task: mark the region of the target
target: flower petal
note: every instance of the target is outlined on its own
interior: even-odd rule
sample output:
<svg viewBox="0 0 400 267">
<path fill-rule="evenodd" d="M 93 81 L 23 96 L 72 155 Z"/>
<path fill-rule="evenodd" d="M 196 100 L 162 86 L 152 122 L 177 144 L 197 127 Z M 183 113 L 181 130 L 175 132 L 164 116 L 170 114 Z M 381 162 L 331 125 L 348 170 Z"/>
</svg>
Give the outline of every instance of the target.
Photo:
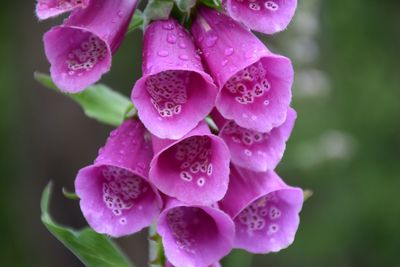
<svg viewBox="0 0 400 267">
<path fill-rule="evenodd" d="M 281 179 L 274 171 L 262 172 L 254 172 L 236 167 L 232 167 L 230 185 L 229 189 L 225 197 L 220 203 L 221 209 L 228 213 L 234 220 L 236 228 L 236 234 L 234 245 L 237 248 L 241 248 L 253 253 L 263 253 L 276 252 L 287 247 L 292 244 L 299 224 L 299 213 L 301 209 L 303 201 L 303 193 L 301 189 L 288 186 Z"/>
<path fill-rule="evenodd" d="M 251 29 L 268 34 L 272 34 L 284 30 L 293 18 L 297 5 L 297 0 L 225 0 L 224 5 L 228 14 L 234 19 L 242 23 Z"/>
<path fill-rule="evenodd" d="M 51 76 L 55 83 L 62 91 L 70 93 L 76 93 L 82 91 L 88 86 L 98 81 L 104 73 L 108 72 L 111 66 L 112 55 L 117 49 L 121 43 L 126 32 L 131 18 L 137 4 L 137 0 L 92 0 L 87 8 L 75 11 L 64 23 L 63 25 L 54 27 L 47 32 L 44 37 L 45 53 L 51 65 Z"/>
<path fill-rule="evenodd" d="M 173 199 L 168 199 L 166 207 L 161 214 L 158 223 L 157 229 L 162 238 L 166 256 L 172 265 L 178 267 L 201 266 L 219 266 L 214 264 L 231 251 L 234 232 L 234 226 L 230 217 L 220 210 L 214 207 L 206 206 L 190 206 Z"/>
<path fill-rule="evenodd" d="M 139 116 L 151 133 L 161 138 L 177 139 L 181 138 L 196 126 L 211 110 L 214 105 L 217 92 L 217 89 L 209 75 L 204 72 L 200 59 L 190 36 L 174 19 L 153 22 L 146 30 L 144 39 L 143 76 L 134 86 L 132 94 L 132 100 L 137 108 Z"/>
<path fill-rule="evenodd" d="M 75 181 L 76 192 L 80 198 L 81 209 L 88 223 L 95 231 L 117 237 L 135 233 L 150 225 L 154 219 L 158 216 L 162 203 L 161 199 L 157 191 L 148 180 L 148 174 L 149 164 L 152 157 L 152 151 L 149 137 L 141 123 L 130 120 L 125 122 L 116 130 L 112 132 L 104 148 L 100 148 L 99 155 L 94 164 L 80 170 Z"/>
<path fill-rule="evenodd" d="M 257 37 L 227 16 L 215 10 L 201 7 L 192 27 L 192 32 L 196 43 L 203 53 L 203 58 L 207 65 L 210 72 L 220 89 L 216 102 L 217 109 L 225 118 L 235 121 L 239 126 L 261 132 L 269 132 L 272 128 L 280 126 L 286 119 L 287 112 L 291 99 L 291 89 L 294 74 L 291 62 L 288 58 L 271 53 Z"/>
<path fill-rule="evenodd" d="M 181 139 L 177 140 L 159 139 L 153 135 L 153 147 L 155 152 L 155 156 L 151 162 L 150 179 L 158 189 L 169 196 L 174 197 L 186 203 L 204 205 L 209 205 L 223 198 L 227 190 L 229 178 L 229 164 L 230 158 L 229 151 L 222 139 L 216 136 L 211 134 L 209 129 L 205 123 L 201 122 L 197 127 Z"/>
</svg>

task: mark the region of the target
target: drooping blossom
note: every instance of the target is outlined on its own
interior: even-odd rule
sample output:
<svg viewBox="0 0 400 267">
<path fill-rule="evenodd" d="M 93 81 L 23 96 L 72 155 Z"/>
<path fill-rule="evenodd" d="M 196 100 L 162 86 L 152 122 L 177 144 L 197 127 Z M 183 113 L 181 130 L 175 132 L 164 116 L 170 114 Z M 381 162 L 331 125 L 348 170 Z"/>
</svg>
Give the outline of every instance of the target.
<svg viewBox="0 0 400 267">
<path fill-rule="evenodd" d="M 236 233 L 234 243 L 234 247 L 244 249 L 253 253 L 263 253 L 276 252 L 289 246 L 293 242 L 299 223 L 299 213 L 302 207 L 303 199 L 303 193 L 301 189 L 286 185 L 276 173 L 272 171 L 264 172 L 255 172 L 232 166 L 231 173 L 229 190 L 224 198 L 220 203 L 220 207 L 233 218 L 236 229 Z"/>
<path fill-rule="evenodd" d="M 222 267 L 220 263 L 218 262 L 219 263 L 215 263 L 211 265 L 207 266 L 208 267 Z M 165 267 L 177 267 L 173 265 L 172 265 L 168 260 L 165 265 Z"/>
<path fill-rule="evenodd" d="M 132 100 L 137 108 L 140 119 L 151 133 L 161 138 L 179 139 L 195 127 L 211 110 L 214 105 L 217 91 L 212 79 L 203 69 L 200 58 L 197 53 L 191 37 L 183 27 L 173 19 L 156 21 L 147 28 L 144 37 L 143 66 L 143 77 L 136 82 L 132 94 Z"/>
<path fill-rule="evenodd" d="M 224 6 L 228 14 L 234 19 L 242 23 L 251 29 L 268 34 L 272 34 L 284 30 L 293 18 L 297 5 L 297 0 L 224 0 Z"/>
<path fill-rule="evenodd" d="M 38 0 L 36 6 L 36 14 L 40 20 L 49 19 L 47 18 L 55 17 L 61 14 L 72 11 L 76 9 L 82 8 L 86 8 L 88 5 L 90 0 Z"/>
<path fill-rule="evenodd" d="M 153 154 L 149 135 L 142 124 L 138 121 L 128 120 L 111 133 L 105 146 L 99 150 L 99 154 L 94 164 L 80 170 L 75 181 L 76 192 L 80 199 L 80 206 L 83 214 L 91 227 L 97 232 L 107 234 L 114 237 L 122 236 L 134 233 L 150 225 L 158 216 L 161 206 L 161 199 L 157 191 L 148 180 L 149 164 Z"/>
<path fill-rule="evenodd" d="M 88 86 L 98 81 L 104 73 L 108 72 L 111 66 L 112 55 L 118 48 L 121 43 L 126 32 L 131 18 L 136 7 L 137 0 L 91 0 L 89 4 L 86 8 L 77 10 L 65 21 L 63 25 L 54 27 L 47 32 L 44 36 L 45 53 L 51 65 L 50 71 L 52 78 L 55 83 L 62 91 L 70 93 L 76 93 L 82 91 Z"/>
<path fill-rule="evenodd" d="M 274 170 L 282 158 L 286 147 L 286 143 L 292 131 L 297 115 L 294 109 L 289 108 L 285 122 L 281 126 L 274 128 L 269 132 L 264 133 L 240 127 L 233 121 L 226 121 L 217 111 L 213 111 L 213 117 L 220 129 L 219 135 L 225 142 L 230 150 L 232 163 L 240 167 L 249 169 L 255 171 L 261 171 Z"/>
<path fill-rule="evenodd" d="M 157 230 L 162 238 L 165 254 L 170 264 L 176 267 L 196 267 L 219 266 L 214 264 L 231 251 L 234 234 L 234 225 L 231 218 L 226 214 L 217 208 L 210 206 L 191 206 L 170 198 L 166 203 L 166 207 L 161 213 L 158 221 Z"/>
<path fill-rule="evenodd" d="M 174 197 L 186 203 L 205 205 L 209 205 L 223 198 L 227 190 L 229 178 L 229 166 L 230 158 L 229 151 L 222 139 L 217 136 L 211 134 L 207 125 L 202 121 L 196 128 L 179 140 L 159 139 L 153 135 L 153 146 L 155 155 L 151 163 L 150 176 L 150 180 L 160 191 L 169 196 Z"/>
<path fill-rule="evenodd" d="M 207 65 L 209 70 L 220 90 L 217 97 L 216 106 L 220 113 L 229 120 L 233 120 L 241 127 L 261 132 L 268 132 L 284 123 L 291 98 L 291 88 L 294 74 L 291 62 L 288 58 L 271 53 L 259 39 L 241 25 L 222 13 L 208 8 L 200 8 L 192 27 L 192 31 L 195 41 L 203 53 L 203 58 Z"/>
</svg>

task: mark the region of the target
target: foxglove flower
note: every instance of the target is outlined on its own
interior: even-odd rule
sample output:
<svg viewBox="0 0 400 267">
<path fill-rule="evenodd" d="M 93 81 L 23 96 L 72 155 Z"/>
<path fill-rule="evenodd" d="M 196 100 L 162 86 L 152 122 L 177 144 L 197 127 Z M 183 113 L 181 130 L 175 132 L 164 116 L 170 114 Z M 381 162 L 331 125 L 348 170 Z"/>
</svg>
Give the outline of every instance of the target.
<svg viewBox="0 0 400 267">
<path fill-rule="evenodd" d="M 81 209 L 90 226 L 97 232 L 117 237 L 134 233 L 151 224 L 153 220 L 157 218 L 161 207 L 161 199 L 154 187 L 148 181 L 148 174 L 149 164 L 152 157 L 152 150 L 149 136 L 140 122 L 130 120 L 125 122 L 116 130 L 112 132 L 104 148 L 100 149 L 99 154 L 94 164 L 80 170 L 75 181 L 76 192 L 80 199 Z"/>
<path fill-rule="evenodd" d="M 286 143 L 292 131 L 297 115 L 294 109 L 289 108 L 285 122 L 280 126 L 272 129 L 270 132 L 264 133 L 240 127 L 233 121 L 227 121 L 217 112 L 213 111 L 213 117 L 220 129 L 219 136 L 224 140 L 231 152 L 231 161 L 237 166 L 255 171 L 265 171 L 275 169 L 282 158 L 286 147 Z"/>
<path fill-rule="evenodd" d="M 190 206 L 171 198 L 167 202 L 166 207 L 161 214 L 158 221 L 157 230 L 162 238 L 166 257 L 173 266 L 180 267 L 202 267 L 209 266 L 218 261 L 231 251 L 234 234 L 234 225 L 231 218 L 226 214 L 217 208 L 209 206 Z"/>
<path fill-rule="evenodd" d="M 51 64 L 50 72 L 55 83 L 62 91 L 70 93 L 77 93 L 99 80 L 104 73 L 108 72 L 111 66 L 112 55 L 117 49 L 121 43 L 126 32 L 131 18 L 136 7 L 137 0 L 91 0 L 88 6 L 84 9 L 77 10 L 65 21 L 63 25 L 54 27 L 44 35 L 45 52 L 48 59 Z"/>
<path fill-rule="evenodd" d="M 224 6 L 228 14 L 234 19 L 242 23 L 248 27 L 254 30 L 268 34 L 272 34 L 284 30 L 293 18 L 297 5 L 297 0 L 224 0 Z"/>
<path fill-rule="evenodd" d="M 206 63 L 220 90 L 216 102 L 216 107 L 223 116 L 229 120 L 234 120 L 239 126 L 261 132 L 268 132 L 284 123 L 291 98 L 291 88 L 294 74 L 291 62 L 288 58 L 278 55 L 272 54 L 257 37 L 227 16 L 215 10 L 201 7 L 192 27 L 192 32 L 197 45 L 201 48 Z"/>
<path fill-rule="evenodd" d="M 222 267 L 220 263 L 214 263 L 214 264 L 207 266 L 210 267 Z M 173 265 L 172 265 L 168 260 L 165 265 L 165 267 L 177 267 Z"/>
<path fill-rule="evenodd" d="M 153 135 L 153 146 L 155 155 L 151 163 L 150 176 L 150 181 L 161 191 L 169 196 L 174 197 L 184 202 L 192 204 L 209 205 L 223 198 L 227 190 L 229 178 L 229 166 L 230 158 L 229 151 L 223 140 L 218 137 L 211 134 L 207 125 L 202 121 L 196 128 L 179 140 L 159 139 Z"/>
<path fill-rule="evenodd" d="M 37 2 L 36 9 L 36 13 L 39 19 L 42 20 L 57 16 L 66 12 L 72 11 L 76 9 L 82 8 L 86 8 L 88 5 L 90 0 L 38 0 Z"/>
<path fill-rule="evenodd" d="M 135 83 L 132 94 L 132 99 L 138 110 L 139 117 L 151 133 L 161 138 L 176 139 L 181 138 L 196 126 L 211 110 L 214 105 L 217 92 L 216 88 L 211 77 L 204 72 L 201 61 L 190 36 L 185 29 L 174 20 L 171 19 L 153 22 L 147 29 L 144 38 L 143 65 L 143 77 Z"/>
<path fill-rule="evenodd" d="M 288 186 L 279 177 L 274 171 L 262 172 L 254 172 L 232 166 L 229 190 L 224 198 L 220 203 L 220 207 L 231 216 L 234 220 L 236 228 L 236 234 L 234 243 L 234 247 L 241 248 L 253 253 L 263 253 L 276 252 L 287 247 L 293 242 L 299 223 L 299 213 L 301 209 L 303 201 L 303 193 L 301 189 Z"/>
</svg>

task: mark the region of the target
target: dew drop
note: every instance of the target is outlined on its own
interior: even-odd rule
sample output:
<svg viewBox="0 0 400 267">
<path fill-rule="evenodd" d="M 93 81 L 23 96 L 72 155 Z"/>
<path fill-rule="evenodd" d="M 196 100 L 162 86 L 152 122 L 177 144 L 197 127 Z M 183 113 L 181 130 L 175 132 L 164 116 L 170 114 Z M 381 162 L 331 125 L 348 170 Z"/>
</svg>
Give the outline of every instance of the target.
<svg viewBox="0 0 400 267">
<path fill-rule="evenodd" d="M 166 30 L 173 30 L 174 28 L 174 26 L 170 23 L 166 23 L 168 24 L 163 24 L 162 28 Z"/>
<path fill-rule="evenodd" d="M 177 40 L 177 38 L 175 34 L 168 34 L 167 38 L 167 42 L 171 44 L 175 44 Z"/>
<path fill-rule="evenodd" d="M 187 61 L 189 58 L 187 55 L 181 55 L 178 57 L 182 60 L 183 60 Z"/>
<path fill-rule="evenodd" d="M 228 48 L 226 48 L 224 53 L 225 53 L 226 56 L 229 56 L 233 54 L 234 50 L 234 48 L 230 47 Z"/>
<path fill-rule="evenodd" d="M 181 48 L 184 49 L 188 46 L 184 43 L 182 42 L 181 42 L 177 45 Z"/>
<path fill-rule="evenodd" d="M 157 53 L 158 56 L 163 57 L 168 57 L 169 56 L 169 52 L 164 50 L 160 51 Z"/>
<path fill-rule="evenodd" d="M 206 42 L 206 46 L 209 47 L 213 47 L 216 43 L 218 39 L 218 36 L 214 35 L 212 36 L 207 37 Z"/>
</svg>

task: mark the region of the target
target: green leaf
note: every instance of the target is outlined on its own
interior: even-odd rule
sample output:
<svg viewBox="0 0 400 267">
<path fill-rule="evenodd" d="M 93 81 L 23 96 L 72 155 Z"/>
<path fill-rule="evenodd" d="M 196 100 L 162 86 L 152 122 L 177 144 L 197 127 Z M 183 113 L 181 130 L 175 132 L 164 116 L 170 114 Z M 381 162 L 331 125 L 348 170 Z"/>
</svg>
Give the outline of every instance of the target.
<svg viewBox="0 0 400 267">
<path fill-rule="evenodd" d="M 149 1 L 144 11 L 143 10 L 144 16 L 144 20 L 143 27 L 145 27 L 153 20 L 157 20 L 168 19 L 171 12 L 175 3 L 171 0 L 149 0 Z"/>
<path fill-rule="evenodd" d="M 222 264 L 223 266 L 230 267 L 239 267 L 250 266 L 252 265 L 253 255 L 245 251 L 241 250 L 233 250 L 228 256 L 223 259 Z"/>
<path fill-rule="evenodd" d="M 212 8 L 221 10 L 222 9 L 222 5 L 221 0 L 201 0 L 202 3 L 207 6 Z"/>
<path fill-rule="evenodd" d="M 192 8 L 196 5 L 196 0 L 174 0 L 174 1 L 176 5 L 179 9 L 181 11 L 187 13 L 189 13 Z"/>
<path fill-rule="evenodd" d="M 144 15 L 142 11 L 138 9 L 137 9 L 134 14 L 128 28 L 128 33 L 129 33 L 139 28 L 143 25 L 144 19 Z"/>
<path fill-rule="evenodd" d="M 98 121 L 109 125 L 116 126 L 120 125 L 126 118 L 128 113 L 135 114 L 133 105 L 129 99 L 118 92 L 117 92 L 102 84 L 97 84 L 90 86 L 83 92 L 75 94 L 65 94 L 79 104 L 83 109 L 85 114 L 89 117 L 98 120 Z M 34 76 L 37 81 L 46 87 L 60 92 L 60 91 L 54 83 L 49 75 L 37 72 L 35 72 Z"/>
<path fill-rule="evenodd" d="M 73 253 L 88 267 L 134 267 L 127 258 L 110 238 L 95 232 L 89 228 L 85 228 L 79 231 L 76 231 L 59 225 L 53 221 L 48 211 L 49 209 L 49 201 L 52 187 L 51 182 L 43 192 L 41 202 L 41 210 L 42 214 L 41 219 L 43 223 L 49 231 Z"/>
</svg>

